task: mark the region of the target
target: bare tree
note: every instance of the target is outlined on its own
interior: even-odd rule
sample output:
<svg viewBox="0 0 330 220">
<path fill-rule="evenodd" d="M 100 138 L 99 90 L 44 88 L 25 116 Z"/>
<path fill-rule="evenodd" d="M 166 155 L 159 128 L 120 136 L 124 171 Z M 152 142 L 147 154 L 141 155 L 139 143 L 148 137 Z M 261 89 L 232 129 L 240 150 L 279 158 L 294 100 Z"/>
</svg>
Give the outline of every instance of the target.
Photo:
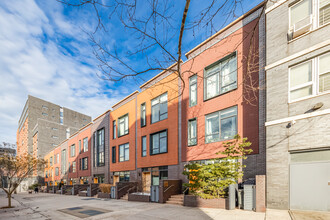
<svg viewBox="0 0 330 220">
<path fill-rule="evenodd" d="M 191 4 L 197 4 L 197 2 L 189 0 L 181 1 L 159 0 L 58 0 L 57 1 L 69 6 L 78 7 L 90 7 L 94 10 L 97 20 L 97 24 L 94 33 L 88 33 L 93 47 L 93 52 L 99 63 L 99 68 L 101 73 L 99 77 L 105 80 L 116 81 L 120 81 L 127 78 L 134 79 L 139 83 L 143 81 L 143 75 L 147 74 L 151 74 L 157 71 L 169 71 L 175 73 L 182 82 L 184 90 L 185 86 L 182 75 L 190 71 L 182 72 L 181 68 L 182 62 L 182 50 L 184 46 L 184 35 L 188 30 L 194 37 L 197 32 L 202 32 L 209 36 L 216 32 L 227 24 L 229 20 L 233 19 L 243 12 L 243 3 L 249 1 L 245 0 L 220 0 L 198 1 L 200 8 L 196 11 L 191 9 Z M 110 39 L 99 37 L 95 34 L 100 32 L 107 33 L 110 38 L 112 32 L 106 28 L 109 22 L 121 27 L 122 32 L 130 36 L 130 46 L 125 48 L 122 44 L 119 48 L 116 43 L 109 43 Z M 250 83 L 247 87 L 254 91 L 256 83 L 246 79 L 244 83 Z M 251 59 L 253 64 L 248 66 L 255 69 L 254 58 L 247 58 L 247 63 Z M 256 97 L 256 95 L 247 94 L 251 97 Z M 178 17 L 182 19 L 174 19 Z"/>
<path fill-rule="evenodd" d="M 0 156 L 0 188 L 4 190 L 7 195 L 8 199 L 8 208 L 11 208 L 11 200 L 12 194 L 17 188 L 23 180 L 27 179 L 31 175 L 32 175 L 34 170 L 43 168 L 45 163 L 43 159 L 38 159 L 28 154 L 18 156 L 8 153 L 4 153 L 6 154 Z"/>
</svg>

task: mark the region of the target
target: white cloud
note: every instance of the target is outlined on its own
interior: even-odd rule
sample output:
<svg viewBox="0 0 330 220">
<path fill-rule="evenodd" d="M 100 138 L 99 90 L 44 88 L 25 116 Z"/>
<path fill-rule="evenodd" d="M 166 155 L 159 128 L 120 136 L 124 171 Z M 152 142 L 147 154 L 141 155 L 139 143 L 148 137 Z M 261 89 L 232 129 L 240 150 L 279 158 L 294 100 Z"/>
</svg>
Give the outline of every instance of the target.
<svg viewBox="0 0 330 220">
<path fill-rule="evenodd" d="M 103 90 L 105 83 L 110 83 L 101 80 L 95 75 L 97 69 L 90 51 L 91 49 L 86 40 L 86 35 L 75 21 L 69 21 L 63 16 L 61 5 L 52 3 L 43 9 L 32 0 L 21 0 L 14 3 L 10 1 L 0 1 L 0 8 L 0 80 L 1 84 L 0 91 L 0 141 L 15 143 L 17 124 L 28 94 L 41 98 L 95 117 L 107 110 L 124 95 L 116 90 L 109 99 L 109 89 Z M 73 50 L 76 54 L 66 53 L 63 47 L 63 42 Z M 89 30 L 93 28 L 82 22 L 83 29 Z M 88 63 L 91 65 L 84 65 L 80 62 Z"/>
</svg>

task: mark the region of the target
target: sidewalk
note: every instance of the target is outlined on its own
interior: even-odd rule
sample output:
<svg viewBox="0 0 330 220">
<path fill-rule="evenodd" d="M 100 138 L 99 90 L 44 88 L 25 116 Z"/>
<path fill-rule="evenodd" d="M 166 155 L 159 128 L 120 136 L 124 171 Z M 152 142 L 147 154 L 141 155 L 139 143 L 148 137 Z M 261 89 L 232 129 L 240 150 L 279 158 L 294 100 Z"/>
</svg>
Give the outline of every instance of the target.
<svg viewBox="0 0 330 220">
<path fill-rule="evenodd" d="M 196 208 L 165 204 L 153 203 L 132 202 L 120 200 L 108 200 L 75 196 L 68 196 L 42 193 L 38 194 L 21 193 L 14 195 L 12 202 L 14 208 L 8 209 L 0 209 L 0 219 L 12 220 L 29 219 L 79 219 L 69 213 L 60 212 L 63 209 L 74 209 L 74 207 L 82 207 L 87 206 L 91 209 L 103 209 L 109 211 L 103 214 L 89 217 L 86 219 L 118 219 L 122 220 L 129 219 L 154 220 L 158 219 L 165 220 L 163 219 L 198 220 L 208 219 L 231 220 L 262 220 L 266 219 L 273 220 L 291 220 L 290 216 L 287 210 L 279 210 L 267 209 L 267 213 L 259 213 L 251 211 L 237 210 L 229 210 L 205 208 Z M 7 206 L 7 199 L 3 191 L 0 195 L 0 206 Z"/>
</svg>

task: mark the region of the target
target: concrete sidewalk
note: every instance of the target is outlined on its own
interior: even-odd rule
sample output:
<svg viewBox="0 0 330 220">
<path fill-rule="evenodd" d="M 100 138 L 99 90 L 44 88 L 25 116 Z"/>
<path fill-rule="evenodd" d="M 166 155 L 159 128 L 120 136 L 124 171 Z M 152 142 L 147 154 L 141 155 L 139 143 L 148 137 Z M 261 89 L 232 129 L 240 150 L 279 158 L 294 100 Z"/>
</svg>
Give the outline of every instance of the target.
<svg viewBox="0 0 330 220">
<path fill-rule="evenodd" d="M 90 215 L 86 219 L 139 219 L 143 220 L 166 219 L 172 220 L 181 219 L 197 220 L 204 219 L 238 220 L 242 219 L 246 220 L 283 219 L 291 219 L 288 211 L 276 210 L 267 210 L 267 213 L 258 213 L 250 211 L 236 210 L 228 210 L 205 208 L 194 208 L 175 205 L 153 203 L 133 202 L 122 200 L 110 200 L 85 197 L 50 194 L 43 193 L 35 194 L 20 193 L 14 196 L 13 203 L 16 208 L 8 209 L 0 209 L 0 219 L 82 219 L 76 213 L 84 208 L 85 210 L 80 212 Z M 5 195 L 0 195 L 0 203 L 3 207 L 3 204 L 7 205 Z"/>
</svg>

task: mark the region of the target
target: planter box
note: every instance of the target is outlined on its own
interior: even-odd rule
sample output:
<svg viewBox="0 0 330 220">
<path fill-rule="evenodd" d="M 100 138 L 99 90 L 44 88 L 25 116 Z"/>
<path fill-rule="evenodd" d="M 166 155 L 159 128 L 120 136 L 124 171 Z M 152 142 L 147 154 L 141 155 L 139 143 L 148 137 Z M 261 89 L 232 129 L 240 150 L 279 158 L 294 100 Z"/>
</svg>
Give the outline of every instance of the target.
<svg viewBox="0 0 330 220">
<path fill-rule="evenodd" d="M 99 198 L 103 198 L 110 199 L 111 198 L 111 194 L 110 193 L 106 193 L 98 192 L 97 196 L 98 195 L 97 197 Z"/>
<path fill-rule="evenodd" d="M 184 206 L 194 207 L 211 208 L 228 209 L 228 198 L 209 199 L 204 199 L 200 197 L 192 195 L 184 195 Z"/>
<path fill-rule="evenodd" d="M 150 200 L 150 195 L 137 194 L 133 193 L 132 194 L 128 194 L 128 201 L 134 201 L 145 202 L 149 202 Z"/>
</svg>

